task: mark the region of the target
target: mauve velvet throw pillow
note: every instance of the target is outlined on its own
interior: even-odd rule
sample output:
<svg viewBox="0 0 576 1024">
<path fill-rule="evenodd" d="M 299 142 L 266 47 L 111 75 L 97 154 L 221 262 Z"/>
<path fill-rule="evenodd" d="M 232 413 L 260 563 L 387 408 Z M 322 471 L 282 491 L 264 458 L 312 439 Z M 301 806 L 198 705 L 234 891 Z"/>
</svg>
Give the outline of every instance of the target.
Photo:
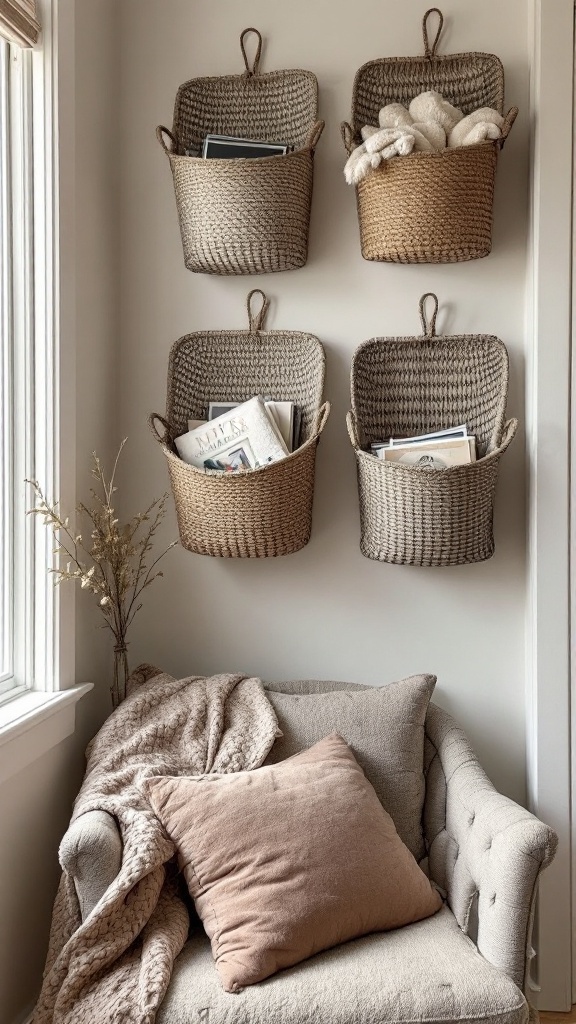
<svg viewBox="0 0 576 1024">
<path fill-rule="evenodd" d="M 442 901 L 402 840 L 344 739 L 334 733 L 286 761 L 247 772 L 193 777 L 157 777 L 143 784 L 154 811 L 178 847 L 180 866 L 211 943 L 214 958 L 224 989 L 233 993 L 330 947 L 371 932 L 392 929 L 428 917 L 439 909 Z"/>
</svg>

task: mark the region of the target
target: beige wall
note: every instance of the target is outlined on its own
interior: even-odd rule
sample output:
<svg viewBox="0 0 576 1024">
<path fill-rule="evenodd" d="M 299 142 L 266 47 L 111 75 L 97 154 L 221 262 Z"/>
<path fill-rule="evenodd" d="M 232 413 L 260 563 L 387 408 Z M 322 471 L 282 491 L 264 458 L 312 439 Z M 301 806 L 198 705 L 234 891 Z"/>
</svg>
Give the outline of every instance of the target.
<svg viewBox="0 0 576 1024">
<path fill-rule="evenodd" d="M 58 844 L 65 830 L 82 769 L 81 736 L 80 732 L 53 749 L 0 787 L 0 815 L 2 823 L 2 840 L 0 844 L 0 1018 L 4 1024 L 16 1024 L 34 1000 L 42 975 L 47 946 L 52 905 L 59 877 L 57 854 Z"/>
<path fill-rule="evenodd" d="M 503 461 L 496 514 L 496 555 L 485 564 L 443 569 L 425 569 L 377 564 L 360 555 L 355 465 L 345 426 L 351 356 L 357 344 L 371 336 L 419 333 L 418 301 L 423 291 L 437 291 L 441 306 L 438 328 L 446 333 L 494 333 L 504 340 L 512 357 L 509 411 L 523 422 L 524 330 L 527 237 L 528 107 L 527 4 L 520 0 L 475 5 L 455 0 L 447 13 L 443 49 L 497 52 L 505 65 L 507 101 L 522 111 L 501 158 L 497 181 L 493 253 L 485 260 L 446 266 L 404 266 L 369 264 L 360 259 L 354 193 L 344 182 L 339 121 L 349 117 L 353 76 L 362 62 L 378 56 L 421 52 L 422 3 L 360 0 L 353 6 L 321 0 L 294 0 L 289 4 L 224 0 L 209 4 L 187 0 L 122 0 L 122 432 L 130 437 L 129 496 L 137 508 L 169 486 L 165 463 L 145 424 L 149 411 L 164 411 L 167 358 L 172 342 L 190 330 L 245 327 L 245 297 L 250 288 L 263 286 L 272 301 L 268 326 L 314 332 L 324 343 L 327 355 L 327 396 L 334 405 L 318 454 L 313 532 L 310 544 L 296 555 L 270 560 L 218 560 L 175 549 L 165 563 L 166 578 L 149 591 L 132 636 L 133 660 L 149 660 L 178 674 L 239 670 L 269 678 L 328 677 L 380 684 L 411 672 L 428 671 L 438 673 L 437 699 L 463 722 L 497 785 L 513 797 L 524 799 L 524 619 L 526 577 L 523 431 Z M 170 126 L 176 88 L 192 76 L 240 72 L 243 68 L 238 39 L 246 25 L 258 26 L 265 38 L 262 70 L 297 66 L 314 70 L 320 83 L 320 115 L 328 122 L 317 151 L 309 263 L 297 272 L 247 278 L 194 275 L 184 268 L 169 165 L 153 135 L 158 122 Z M 165 537 L 177 535 L 173 511 Z"/>
<path fill-rule="evenodd" d="M 119 278 L 117 218 L 117 143 L 118 63 L 117 6 L 114 0 L 98 0 L 74 2 L 76 67 L 73 81 L 66 83 L 75 93 L 76 133 L 69 122 L 62 126 L 67 149 L 76 150 L 74 175 L 67 166 L 64 178 L 75 183 L 75 194 L 69 189 L 63 196 L 63 221 L 67 227 L 76 224 L 75 237 L 64 239 L 67 261 L 74 266 L 76 313 L 76 376 L 65 373 L 64 384 L 76 390 L 77 420 L 76 439 L 78 497 L 86 498 L 90 486 L 89 463 L 93 448 L 109 460 L 118 442 L 117 385 Z M 85 746 L 108 712 L 107 686 L 110 674 L 110 648 L 88 595 L 78 590 L 76 617 L 76 679 L 94 681 L 95 689 L 77 705 L 77 732 L 0 787 L 0 1021 L 4 1024 L 17 1024 L 36 998 L 44 966 L 52 904 L 59 876 L 57 853 L 83 773 Z M 67 17 L 67 3 L 61 3 L 62 17 Z M 68 67 L 71 55 L 62 55 Z M 70 282 L 63 280 L 64 293 Z"/>
<path fill-rule="evenodd" d="M 370 265 L 360 258 L 353 193 L 343 182 L 339 122 L 349 116 L 352 79 L 358 66 L 374 56 L 420 52 L 421 3 L 359 0 L 353 8 L 324 0 L 290 3 L 181 0 L 75 0 L 76 38 L 76 197 L 77 405 L 76 462 L 79 494 L 87 494 L 91 449 L 109 458 L 122 435 L 129 439 L 120 481 L 124 510 L 129 515 L 168 487 L 166 468 L 145 424 L 148 412 L 164 410 L 167 357 L 171 342 L 191 330 L 245 326 L 244 301 L 250 287 L 264 287 L 272 302 L 268 326 L 315 332 L 325 345 L 328 370 L 326 392 L 334 407 L 319 452 L 312 541 L 301 553 L 280 559 L 250 561 L 201 558 L 177 548 L 164 562 L 165 579 L 153 584 L 132 633 L 131 662 L 149 660 L 176 673 L 240 670 L 271 678 L 318 676 L 380 684 L 414 671 L 434 671 L 439 677 L 437 698 L 467 729 L 495 783 L 513 798 L 524 799 L 524 622 L 526 573 L 523 436 L 516 440 L 502 467 L 496 521 L 496 555 L 483 565 L 441 570 L 398 567 L 369 562 L 360 555 L 355 467 L 345 428 L 350 358 L 357 344 L 370 336 L 418 333 L 417 301 L 424 291 L 437 290 L 441 305 L 438 328 L 446 332 L 495 333 L 507 343 L 511 358 L 510 413 L 523 418 L 524 331 L 523 316 L 526 279 L 528 143 L 527 9 L 522 0 L 488 0 L 479 8 L 454 0 L 444 33 L 444 51 L 475 49 L 499 53 L 507 71 L 507 101 L 522 110 L 498 167 L 493 254 L 486 260 L 446 267 Z M 238 34 L 254 23 L 266 38 L 262 69 L 298 66 L 314 70 L 320 82 L 320 114 L 328 124 L 318 149 L 308 266 L 294 273 L 257 278 L 221 278 L 193 275 L 184 269 L 169 168 L 154 138 L 155 125 L 170 122 L 177 85 L 194 75 L 241 71 Z M 77 679 L 95 681 L 96 691 L 78 705 L 78 732 L 0 789 L 0 820 L 5 841 L 0 856 L 0 1004 L 2 1021 L 16 1022 L 35 996 L 45 952 L 51 904 L 58 875 L 56 853 L 81 776 L 84 745 L 106 713 L 106 686 L 110 670 L 109 645 L 89 598 L 77 594 Z M 164 539 L 177 535 L 172 507 Z"/>
</svg>

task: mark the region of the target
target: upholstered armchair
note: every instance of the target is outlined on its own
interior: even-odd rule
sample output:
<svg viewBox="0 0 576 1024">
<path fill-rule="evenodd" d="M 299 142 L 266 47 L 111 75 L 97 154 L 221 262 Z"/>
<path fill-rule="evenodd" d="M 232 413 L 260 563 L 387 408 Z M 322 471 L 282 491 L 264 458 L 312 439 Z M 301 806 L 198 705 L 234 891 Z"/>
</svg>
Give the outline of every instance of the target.
<svg viewBox="0 0 576 1024">
<path fill-rule="evenodd" d="M 414 854 L 444 896 L 445 904 L 434 916 L 391 932 L 374 933 L 330 949 L 232 995 L 223 990 L 214 967 L 209 942 L 199 923 L 191 929 L 190 937 L 176 961 L 171 982 L 156 1019 L 159 1024 L 377 1024 L 422 1021 L 485 1021 L 491 1024 L 525 1024 L 531 1012 L 526 998 L 532 917 L 539 875 L 554 856 L 556 841 L 553 831 L 511 800 L 497 793 L 480 765 L 465 736 L 447 713 L 430 703 L 425 719 L 422 793 Z M 345 683 L 300 681 L 266 684 L 284 734 L 282 757 L 319 739 L 325 727 L 312 700 L 333 701 L 337 720 L 331 723 L 348 739 L 369 780 L 378 791 L 378 771 L 387 749 L 374 756 L 376 722 L 364 718 L 360 692 L 373 689 Z M 90 812 L 77 819 L 63 839 L 60 854 L 63 868 L 74 880 L 83 920 L 89 915 L 120 868 L 123 844 L 114 819 L 103 812 Z M 400 764 L 399 771 L 418 773 Z"/>
</svg>

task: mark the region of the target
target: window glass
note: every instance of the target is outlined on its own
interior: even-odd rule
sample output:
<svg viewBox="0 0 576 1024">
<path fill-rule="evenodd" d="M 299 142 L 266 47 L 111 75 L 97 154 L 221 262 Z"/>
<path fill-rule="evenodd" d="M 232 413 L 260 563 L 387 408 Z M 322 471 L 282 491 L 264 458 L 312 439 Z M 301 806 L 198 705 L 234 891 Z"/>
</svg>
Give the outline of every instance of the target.
<svg viewBox="0 0 576 1024">
<path fill-rule="evenodd" d="M 31 658 L 33 635 L 33 592 L 32 549 L 33 527 L 26 515 L 28 495 L 24 478 L 34 473 L 33 452 L 34 420 L 32 394 L 34 375 L 34 299 L 33 276 L 34 216 L 32 120 L 32 52 L 0 39 L 0 441 L 0 697 L 12 696 L 32 681 Z"/>
</svg>

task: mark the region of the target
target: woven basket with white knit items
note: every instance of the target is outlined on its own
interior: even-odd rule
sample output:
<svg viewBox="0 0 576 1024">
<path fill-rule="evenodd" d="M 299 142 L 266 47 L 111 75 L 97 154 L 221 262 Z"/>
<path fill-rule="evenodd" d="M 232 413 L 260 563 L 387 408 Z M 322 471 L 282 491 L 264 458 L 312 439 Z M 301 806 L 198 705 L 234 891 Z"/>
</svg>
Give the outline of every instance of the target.
<svg viewBox="0 0 576 1024">
<path fill-rule="evenodd" d="M 353 90 L 351 124 L 344 122 L 340 128 L 349 159 L 345 171 L 348 182 L 356 186 L 362 256 L 367 260 L 406 263 L 442 263 L 464 261 L 486 256 L 491 252 L 494 182 L 497 159 L 519 110 L 513 106 L 504 117 L 504 70 L 496 55 L 476 52 L 442 55 L 436 53 L 444 19 L 439 9 L 431 8 L 423 17 L 424 56 L 374 59 L 361 67 L 356 74 Z M 428 22 L 432 14 L 438 15 L 438 28 L 432 45 L 429 41 Z"/>
</svg>

